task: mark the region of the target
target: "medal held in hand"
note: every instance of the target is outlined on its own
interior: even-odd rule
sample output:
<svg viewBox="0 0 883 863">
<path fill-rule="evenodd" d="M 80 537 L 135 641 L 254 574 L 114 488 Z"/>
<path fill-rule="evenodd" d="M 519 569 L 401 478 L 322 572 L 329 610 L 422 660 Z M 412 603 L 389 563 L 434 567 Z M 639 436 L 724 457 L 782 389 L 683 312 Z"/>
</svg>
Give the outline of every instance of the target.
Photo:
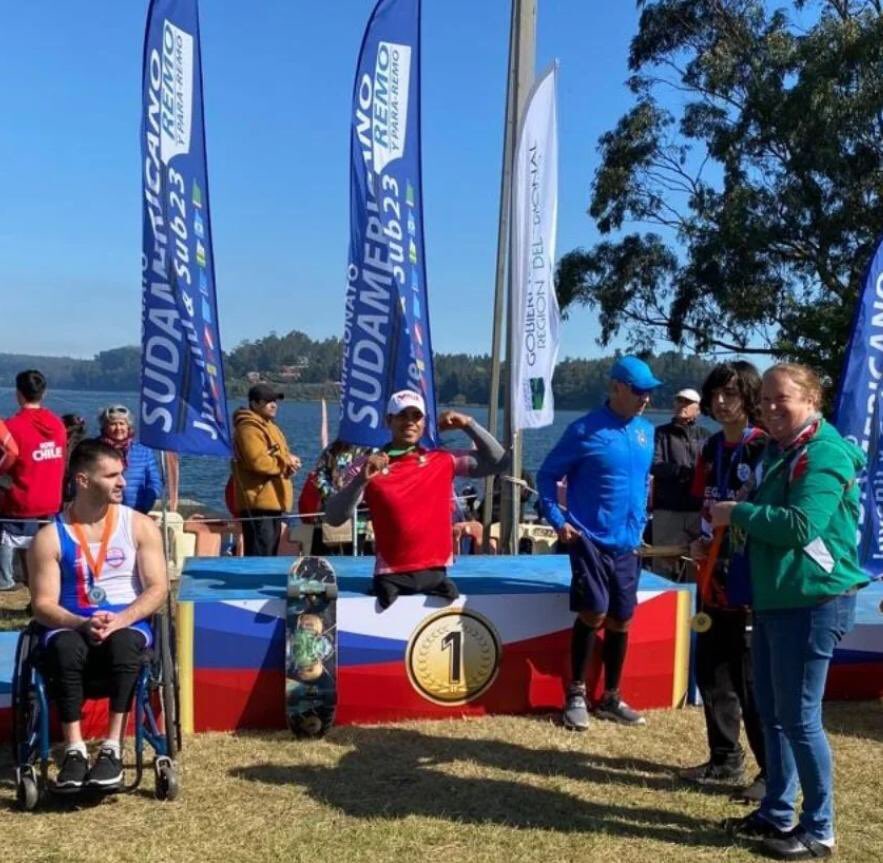
<svg viewBox="0 0 883 863">
<path fill-rule="evenodd" d="M 709 631 L 712 626 L 712 620 L 709 614 L 701 611 L 694 615 L 691 621 L 691 629 L 696 633 L 701 634 Z"/>
</svg>

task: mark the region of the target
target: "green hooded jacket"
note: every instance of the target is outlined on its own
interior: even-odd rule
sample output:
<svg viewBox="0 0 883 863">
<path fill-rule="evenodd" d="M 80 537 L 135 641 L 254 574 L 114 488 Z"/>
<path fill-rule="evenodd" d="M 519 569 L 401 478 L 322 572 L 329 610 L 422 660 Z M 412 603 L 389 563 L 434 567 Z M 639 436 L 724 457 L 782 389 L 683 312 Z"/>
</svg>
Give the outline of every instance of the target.
<svg viewBox="0 0 883 863">
<path fill-rule="evenodd" d="M 842 438 L 833 426 L 821 419 L 817 431 L 807 442 L 783 453 L 776 445 L 770 446 L 763 462 L 763 478 L 750 503 L 739 503 L 731 513 L 731 525 L 747 535 L 754 608 L 759 611 L 808 607 L 867 583 L 869 579 L 858 563 L 857 532 L 860 493 L 856 477 L 866 460 L 860 449 Z"/>
</svg>

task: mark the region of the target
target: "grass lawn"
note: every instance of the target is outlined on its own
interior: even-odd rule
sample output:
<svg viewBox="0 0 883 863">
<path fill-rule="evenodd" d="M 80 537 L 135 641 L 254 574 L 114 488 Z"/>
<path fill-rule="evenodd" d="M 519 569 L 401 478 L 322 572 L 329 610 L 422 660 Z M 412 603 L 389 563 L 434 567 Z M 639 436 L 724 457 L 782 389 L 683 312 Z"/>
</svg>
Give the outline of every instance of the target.
<svg viewBox="0 0 883 863">
<path fill-rule="evenodd" d="M 335 728 L 324 742 L 303 743 L 284 733 L 194 735 L 185 740 L 181 797 L 171 804 L 152 799 L 153 779 L 149 774 L 139 794 L 107 797 L 96 802 L 51 799 L 37 815 L 16 812 L 8 756 L 4 756 L 0 797 L 1 862 L 34 861 L 317 861 L 536 861 L 758 861 L 750 847 L 734 847 L 716 827 L 721 818 L 746 811 L 728 801 L 725 793 L 695 791 L 676 782 L 672 771 L 705 757 L 702 712 L 692 709 L 649 713 L 648 727 L 630 729 L 596 721 L 584 735 L 565 732 L 547 718 L 505 717 L 387 726 Z M 883 703 L 827 704 L 826 715 L 836 757 L 838 856 L 842 861 L 877 861 L 883 856 L 883 770 Z"/>
</svg>

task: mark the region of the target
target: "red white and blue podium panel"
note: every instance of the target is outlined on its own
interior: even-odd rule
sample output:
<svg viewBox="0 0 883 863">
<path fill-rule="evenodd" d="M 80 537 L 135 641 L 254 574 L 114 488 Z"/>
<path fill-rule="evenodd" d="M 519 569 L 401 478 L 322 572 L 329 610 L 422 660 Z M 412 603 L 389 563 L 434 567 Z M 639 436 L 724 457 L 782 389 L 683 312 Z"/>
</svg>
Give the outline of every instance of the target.
<svg viewBox="0 0 883 863">
<path fill-rule="evenodd" d="M 338 624 L 338 723 L 361 723 L 480 714 L 546 711 L 560 708 L 568 672 L 570 635 L 574 615 L 568 610 L 569 562 L 565 556 L 461 557 L 452 573 L 463 595 L 455 602 L 424 596 L 401 597 L 384 611 L 369 594 L 373 558 L 330 558 L 339 577 Z M 292 558 L 193 559 L 185 565 L 178 605 L 178 637 L 182 695 L 182 721 L 186 731 L 284 727 L 284 586 Z M 638 708 L 679 706 L 686 700 L 689 669 L 689 622 L 693 590 L 646 573 L 641 577 L 638 609 L 631 629 L 628 659 L 622 686 L 625 699 Z M 597 657 L 588 684 L 600 688 Z"/>
<path fill-rule="evenodd" d="M 883 698 L 883 581 L 877 581 L 857 594 L 856 621 L 854 629 L 845 636 L 835 651 L 827 682 L 826 697 L 835 700 L 863 700 Z"/>
</svg>

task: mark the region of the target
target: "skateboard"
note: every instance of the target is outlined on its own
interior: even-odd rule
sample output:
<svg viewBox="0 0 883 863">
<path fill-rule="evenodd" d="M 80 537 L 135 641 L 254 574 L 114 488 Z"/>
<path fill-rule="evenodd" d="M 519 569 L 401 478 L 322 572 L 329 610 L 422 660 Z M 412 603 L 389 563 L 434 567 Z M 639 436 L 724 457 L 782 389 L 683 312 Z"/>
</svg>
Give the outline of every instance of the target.
<svg viewBox="0 0 883 863">
<path fill-rule="evenodd" d="M 338 593 L 335 570 L 323 557 L 301 557 L 291 568 L 288 574 L 286 608 L 285 694 L 287 721 L 292 732 L 299 738 L 318 738 L 323 736 L 333 724 L 337 699 L 337 644 L 336 601 Z"/>
</svg>

